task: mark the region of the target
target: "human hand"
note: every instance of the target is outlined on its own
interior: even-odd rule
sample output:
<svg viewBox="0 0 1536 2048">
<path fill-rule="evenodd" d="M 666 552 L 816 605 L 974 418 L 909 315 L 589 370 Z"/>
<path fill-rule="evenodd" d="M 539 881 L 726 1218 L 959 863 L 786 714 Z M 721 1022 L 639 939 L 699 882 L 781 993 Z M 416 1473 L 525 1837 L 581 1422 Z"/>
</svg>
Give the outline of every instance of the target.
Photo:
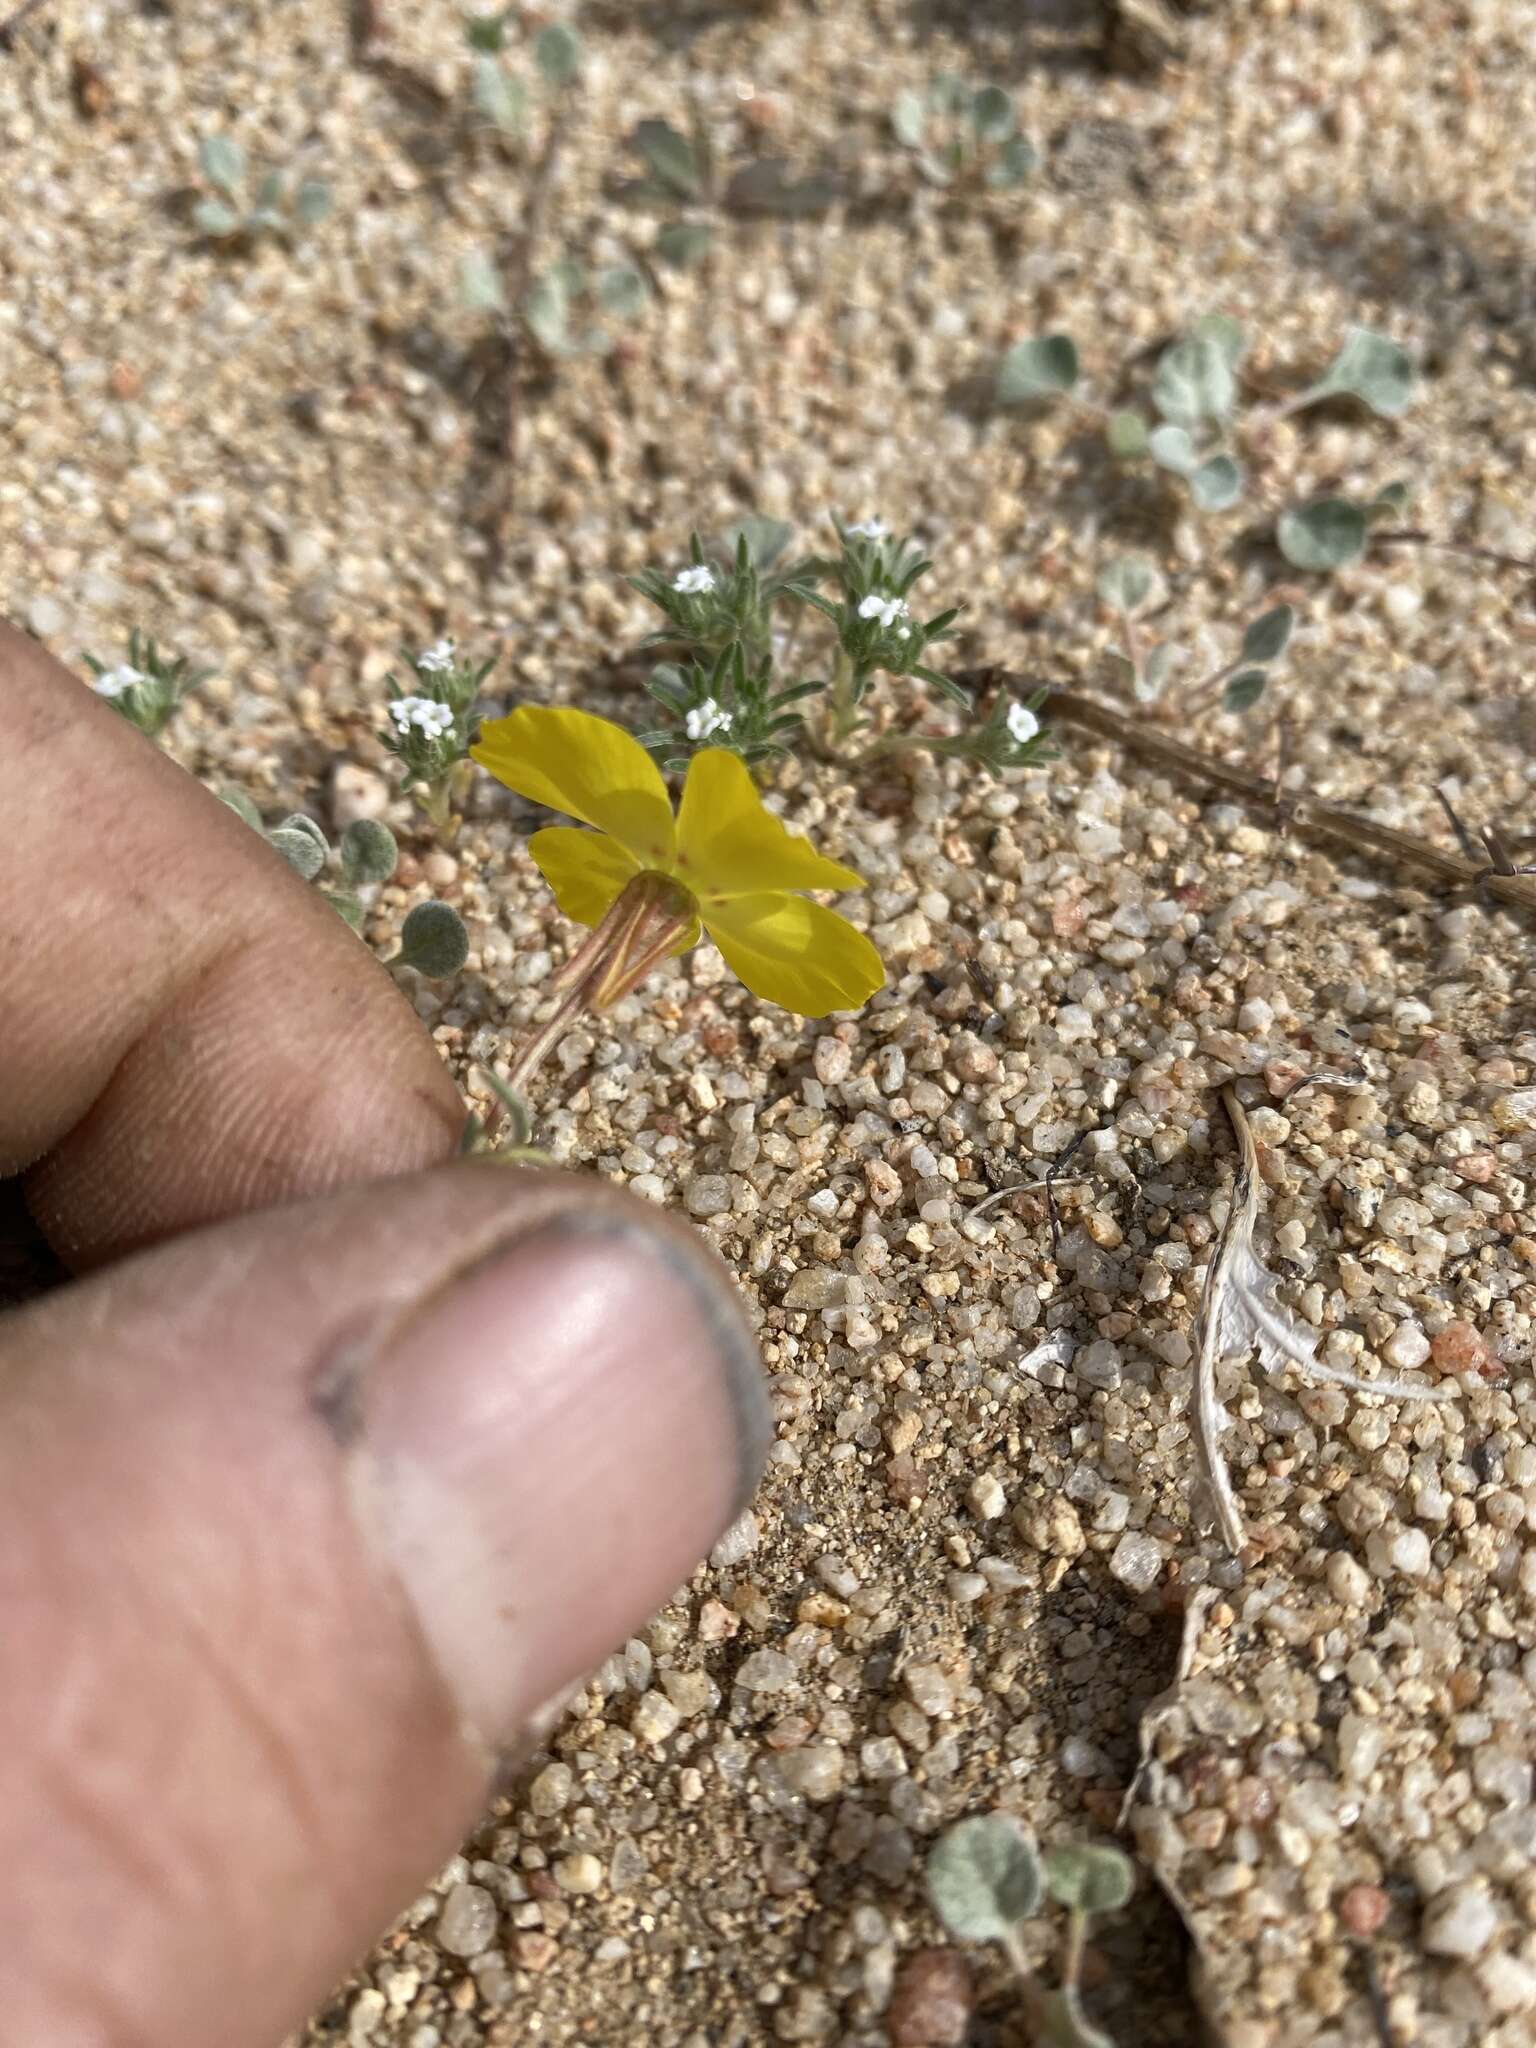
<svg viewBox="0 0 1536 2048">
<path fill-rule="evenodd" d="M 594 1180 L 455 1162 L 463 1106 L 419 1024 L 367 950 L 249 829 L 22 636 L 0 627 L 4 887 L 0 894 L 0 1176 L 11 1176 L 75 1282 L 0 1316 L 0 1934 L 5 2040 L 29 2048 L 269 2048 L 311 2009 L 473 1824 L 499 1760 L 536 1740 L 544 1709 L 670 1593 L 745 1501 L 768 1434 L 755 1351 L 724 1269 L 685 1229 Z"/>
</svg>

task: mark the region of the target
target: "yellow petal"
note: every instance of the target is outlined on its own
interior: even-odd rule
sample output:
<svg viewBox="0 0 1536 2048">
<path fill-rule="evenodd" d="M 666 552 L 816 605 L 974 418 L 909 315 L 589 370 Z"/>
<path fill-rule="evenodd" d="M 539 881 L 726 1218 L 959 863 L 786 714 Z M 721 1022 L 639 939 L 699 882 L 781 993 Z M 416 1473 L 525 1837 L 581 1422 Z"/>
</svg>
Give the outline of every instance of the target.
<svg viewBox="0 0 1536 2048">
<path fill-rule="evenodd" d="M 579 923 L 595 927 L 640 867 L 632 855 L 611 836 L 562 825 L 536 831 L 528 841 L 528 851 L 552 890 L 562 913 Z"/>
<path fill-rule="evenodd" d="M 723 905 L 703 906 L 704 924 L 730 967 L 754 994 L 804 1016 L 820 1017 L 835 1009 L 856 1009 L 886 981 L 881 959 L 868 939 L 837 913 L 805 898 L 776 892 L 736 896 Z"/>
<path fill-rule="evenodd" d="M 844 890 L 865 885 L 857 873 L 817 853 L 807 840 L 792 833 L 765 808 L 744 762 L 724 749 L 708 749 L 691 760 L 678 815 L 677 872 L 706 908 L 724 899 L 774 890 Z"/>
<path fill-rule="evenodd" d="M 598 828 L 620 842 L 642 868 L 670 869 L 676 841 L 671 807 L 659 769 L 633 736 L 610 721 L 573 709 L 525 706 L 483 726 L 471 756 L 508 787 L 522 795 Z"/>
</svg>

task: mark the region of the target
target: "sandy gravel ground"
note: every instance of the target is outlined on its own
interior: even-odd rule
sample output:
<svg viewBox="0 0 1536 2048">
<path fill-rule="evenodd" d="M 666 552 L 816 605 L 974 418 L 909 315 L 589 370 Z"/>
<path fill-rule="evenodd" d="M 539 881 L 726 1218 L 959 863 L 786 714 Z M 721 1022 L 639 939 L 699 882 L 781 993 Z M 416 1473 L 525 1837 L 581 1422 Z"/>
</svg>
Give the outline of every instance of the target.
<svg viewBox="0 0 1536 2048">
<path fill-rule="evenodd" d="M 663 1615 L 597 1672 L 517 1791 L 316 2020 L 307 2041 L 431 2048 L 520 2043 L 912 2042 L 912 1956 L 939 1938 L 919 1884 L 924 1847 L 950 1817 L 1002 1803 L 1055 1842 L 1113 1827 L 1148 1701 L 1170 1682 L 1189 1613 L 1188 1678 L 1157 1727 L 1129 1827 L 1145 1873 L 1135 1904 L 1089 1955 L 1090 2004 L 1122 2048 L 1193 2041 L 1198 2000 L 1231 2048 L 1524 2048 L 1536 2038 L 1536 1040 L 1529 918 L 1319 852 L 1112 749 L 1073 740 L 1053 765 L 996 782 L 927 763 L 857 776 L 811 761 L 780 778 L 784 813 L 871 878 L 866 917 L 893 978 L 859 1018 L 816 1026 L 755 1006 L 706 947 L 659 976 L 602 1031 L 568 1037 L 542 1088 L 543 1135 L 562 1160 L 688 1210 L 741 1274 L 758 1316 L 780 1437 L 759 1501 Z M 1272 710 L 1199 719 L 1185 735 L 1267 772 L 1284 737 L 1287 782 L 1452 844 L 1434 789 L 1529 847 L 1536 820 L 1530 578 L 1444 551 L 1385 549 L 1331 581 L 1291 573 L 1262 540 L 1277 509 L 1324 485 L 1413 480 L 1415 526 L 1512 553 L 1536 552 L 1532 9 L 1518 0 L 1252 0 L 1191 19 L 1184 65 L 1149 78 L 1105 75 L 1091 6 L 589 6 L 587 75 L 547 200 L 543 254 L 646 248 L 661 215 L 624 192 L 633 122 L 697 105 L 728 168 L 771 154 L 830 178 L 838 197 L 818 218 L 719 216 L 714 253 L 628 330 L 618 353 L 529 384 L 505 559 L 486 538 L 498 498 L 494 357 L 456 287 L 461 255 L 523 221 L 530 170 L 464 122 L 469 60 L 451 6 L 387 4 L 389 39 L 365 62 L 333 6 L 57 0 L 0 57 L 0 602 L 68 662 L 145 627 L 218 670 L 168 741 L 192 773 L 327 821 L 382 804 L 408 848 L 368 927 L 386 949 L 411 901 L 442 894 L 468 919 L 474 950 L 454 986 L 400 979 L 457 1072 L 507 1049 L 541 1011 L 540 983 L 572 939 L 523 853 L 529 809 L 487 789 L 453 853 L 434 847 L 384 778 L 381 681 L 400 644 L 446 633 L 499 656 L 498 701 L 566 699 L 638 719 L 622 657 L 649 623 L 622 576 L 751 508 L 821 530 L 829 510 L 915 527 L 935 553 L 934 598 L 966 603 L 959 658 L 1099 683 L 1111 630 L 1092 593 L 1109 553 L 1149 547 L 1170 582 L 1165 626 L 1212 661 L 1282 587 L 1302 621 Z M 1212 307 L 1250 325 L 1259 394 L 1296 389 L 1357 320 L 1399 337 L 1423 368 L 1421 400 L 1397 423 L 1310 413 L 1264 433 L 1246 508 L 1197 521 L 1140 473 L 1115 472 L 1080 415 L 997 416 L 976 395 L 1011 340 L 1070 329 L 1100 396 L 1134 392 L 1156 345 Z M 1248 1536 L 1234 1561 L 1191 1513 L 1191 1328 L 1236 1156 L 1217 1090 L 1235 1077 L 1261 1151 L 1265 1257 L 1335 1370 L 1408 1377 L 1448 1398 L 1411 1403 L 1228 1368 L 1229 1454 Z M 946 66 L 1011 87 L 1043 164 L 1023 193 L 965 197 L 924 186 L 884 124 L 894 93 Z M 187 225 L 197 138 L 217 130 L 332 182 L 334 213 L 294 248 L 220 254 Z M 1019 2039 L 1006 1981 L 980 1958 L 969 2041 Z M 1059 1193 L 1059 1243 L 1039 1193 L 971 1212 L 994 1189 L 1038 1179 L 1086 1131 Z"/>
</svg>

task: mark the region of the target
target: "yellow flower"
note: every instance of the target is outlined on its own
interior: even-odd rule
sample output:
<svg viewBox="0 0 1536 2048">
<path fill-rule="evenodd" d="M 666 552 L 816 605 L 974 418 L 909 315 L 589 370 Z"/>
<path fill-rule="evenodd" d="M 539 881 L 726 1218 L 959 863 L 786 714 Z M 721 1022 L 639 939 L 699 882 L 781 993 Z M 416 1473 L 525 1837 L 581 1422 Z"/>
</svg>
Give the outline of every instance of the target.
<svg viewBox="0 0 1536 2048">
<path fill-rule="evenodd" d="M 809 1017 L 861 1005 L 885 980 L 883 965 L 869 940 L 838 914 L 793 892 L 863 887 L 857 873 L 820 855 L 764 808 L 744 762 L 728 751 L 710 748 L 693 756 L 676 818 L 656 764 L 630 733 L 608 721 L 578 710 L 524 707 L 483 727 L 472 758 L 516 792 L 597 829 L 553 826 L 533 834 L 528 849 L 566 915 L 587 926 L 598 926 L 637 876 L 665 877 L 675 888 L 667 894 L 681 906 L 682 937 L 668 949 L 679 953 L 697 941 L 701 924 L 738 977 L 756 995 Z"/>
</svg>

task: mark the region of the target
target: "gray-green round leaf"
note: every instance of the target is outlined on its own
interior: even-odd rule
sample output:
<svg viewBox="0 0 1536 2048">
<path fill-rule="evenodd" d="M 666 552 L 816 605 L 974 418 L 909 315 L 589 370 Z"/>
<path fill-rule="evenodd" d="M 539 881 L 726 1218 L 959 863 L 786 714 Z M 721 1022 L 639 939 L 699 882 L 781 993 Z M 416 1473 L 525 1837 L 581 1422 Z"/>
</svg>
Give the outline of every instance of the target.
<svg viewBox="0 0 1536 2048">
<path fill-rule="evenodd" d="M 656 233 L 655 248 L 657 258 L 674 268 L 686 269 L 701 261 L 712 245 L 714 231 L 707 223 L 675 222 L 664 226 Z"/>
<path fill-rule="evenodd" d="M 307 834 L 319 848 L 322 858 L 328 856 L 330 850 L 328 838 L 318 824 L 305 814 L 293 813 L 282 819 L 276 829 L 293 831 Z"/>
<path fill-rule="evenodd" d="M 1161 358 L 1153 382 L 1153 399 L 1163 417 L 1177 425 L 1193 427 L 1206 420 L 1224 420 L 1232 410 L 1236 394 L 1235 373 L 1221 344 L 1206 336 L 1190 336 L 1174 344 Z"/>
<path fill-rule="evenodd" d="M 1179 475 L 1188 477 L 1198 466 L 1199 457 L 1191 435 L 1184 427 L 1165 423 L 1153 429 L 1147 437 L 1147 450 L 1158 465 Z"/>
<path fill-rule="evenodd" d="M 1405 512 L 1410 500 L 1410 489 L 1406 483 L 1399 481 L 1385 486 L 1365 508 L 1368 521 L 1372 524 L 1399 517 Z"/>
<path fill-rule="evenodd" d="M 1038 166 L 1038 155 L 1033 145 L 1023 136 L 1014 136 L 1004 144 L 995 159 L 986 169 L 985 182 L 995 189 L 1008 189 L 1025 183 Z"/>
<path fill-rule="evenodd" d="M 643 309 L 650 298 L 650 289 L 642 273 L 632 265 L 618 264 L 599 269 L 594 282 L 594 291 L 598 302 L 606 312 L 620 319 L 635 318 Z"/>
<path fill-rule="evenodd" d="M 1071 392 L 1079 376 L 1079 357 L 1074 342 L 1066 334 L 1054 334 L 1021 342 L 1009 350 L 1000 363 L 996 379 L 996 399 L 1005 406 L 1040 400 Z"/>
<path fill-rule="evenodd" d="M 393 835 L 387 826 L 377 819 L 361 818 L 353 821 L 347 826 L 340 839 L 340 853 L 343 876 L 349 884 L 382 883 L 394 874 L 398 860 L 398 849 Z"/>
<path fill-rule="evenodd" d="M 205 177 L 231 197 L 235 196 L 244 179 L 247 159 L 241 146 L 232 139 L 219 133 L 204 138 L 199 144 L 198 153 L 200 166 Z"/>
<path fill-rule="evenodd" d="M 463 921 L 451 906 L 438 900 L 415 906 L 405 919 L 401 934 L 401 950 L 393 964 L 408 966 L 431 978 L 447 978 L 457 973 L 463 966 L 468 954 L 468 933 Z"/>
<path fill-rule="evenodd" d="M 316 225 L 329 214 L 333 201 L 329 184 L 318 178 L 306 178 L 299 184 L 294 200 L 294 212 L 298 222 L 307 227 Z"/>
<path fill-rule="evenodd" d="M 239 234 L 245 226 L 244 218 L 238 210 L 220 200 L 204 199 L 195 206 L 192 217 L 194 224 L 201 233 L 213 239 L 224 240 Z"/>
<path fill-rule="evenodd" d="M 1294 628 L 1295 614 L 1291 606 L 1283 604 L 1267 611 L 1251 622 L 1244 633 L 1240 659 L 1252 663 L 1268 663 L 1278 660 L 1285 651 Z"/>
<path fill-rule="evenodd" d="M 263 829 L 259 811 L 253 801 L 244 791 L 231 787 L 218 791 L 219 799 L 249 826 L 259 832 Z"/>
<path fill-rule="evenodd" d="M 290 823 L 275 828 L 268 836 L 270 844 L 305 881 L 312 881 L 325 865 L 326 853 L 323 845 L 310 833 L 296 828 Z"/>
<path fill-rule="evenodd" d="M 1135 1887 L 1134 1865 L 1120 1849 L 1111 1846 L 1069 1845 L 1049 1850 L 1044 1859 L 1044 1876 L 1051 1898 L 1073 1910 L 1091 1913 L 1105 1913 L 1121 1910 L 1129 1900 Z"/>
<path fill-rule="evenodd" d="M 694 148 L 687 138 L 664 119 L 641 120 L 635 131 L 634 141 L 652 174 L 664 188 L 685 199 L 697 199 L 702 194 L 703 176 Z"/>
<path fill-rule="evenodd" d="M 1367 535 L 1367 520 L 1361 507 L 1347 500 L 1331 496 L 1285 512 L 1278 523 L 1277 536 L 1282 553 L 1295 567 L 1327 573 L 1356 560 L 1363 553 Z"/>
<path fill-rule="evenodd" d="M 1016 125 L 1016 115 L 1011 96 L 999 86 L 987 85 L 978 90 L 971 101 L 970 118 L 973 131 L 980 141 L 1002 143 L 1012 136 Z"/>
<path fill-rule="evenodd" d="M 503 313 L 507 309 L 502 277 L 490 253 L 482 248 L 468 251 L 462 260 L 460 271 L 460 295 L 467 309 L 481 313 Z"/>
<path fill-rule="evenodd" d="M 350 892 L 325 890 L 321 892 L 326 900 L 354 932 L 361 932 L 365 916 L 365 907 L 359 898 Z"/>
<path fill-rule="evenodd" d="M 570 291 L 566 277 L 560 267 L 555 266 L 534 279 L 523 300 L 523 315 L 536 340 L 551 354 L 567 354 L 572 349 L 569 335 Z"/>
<path fill-rule="evenodd" d="M 1263 667 L 1241 670 L 1227 682 L 1223 695 L 1223 707 L 1228 713 L 1239 714 L 1249 709 L 1259 701 L 1267 685 L 1268 673 Z"/>
<path fill-rule="evenodd" d="M 1218 312 L 1205 315 L 1195 322 L 1190 331 L 1191 338 L 1210 342 L 1221 352 L 1231 369 L 1236 370 L 1246 351 L 1246 336 L 1241 324 L 1229 316 Z"/>
<path fill-rule="evenodd" d="M 471 98 L 475 110 L 489 120 L 504 134 L 512 138 L 521 138 L 526 132 L 529 109 L 529 94 L 522 80 L 509 73 L 497 58 L 482 55 L 476 62 L 472 79 Z"/>
<path fill-rule="evenodd" d="M 1161 591 L 1161 579 L 1155 566 L 1147 556 L 1137 554 L 1114 558 L 1100 572 L 1097 582 L 1097 591 L 1102 601 L 1127 615 L 1136 613 Z"/>
<path fill-rule="evenodd" d="M 567 25 L 559 22 L 550 24 L 539 32 L 534 45 L 535 61 L 547 82 L 556 87 L 566 86 L 574 79 L 581 66 L 583 53 L 580 37 Z"/>
<path fill-rule="evenodd" d="M 1201 510 L 1218 511 L 1228 509 L 1241 498 L 1243 487 L 1243 474 L 1237 463 L 1228 455 L 1218 454 L 1201 463 L 1188 478 L 1192 499 Z"/>
<path fill-rule="evenodd" d="M 1010 1815 L 995 1814 L 962 1820 L 940 1837 L 928 1855 L 926 1869 L 927 1887 L 935 1912 L 956 1938 L 979 1941 L 1002 1940 L 1038 1908 L 1042 1895 L 1041 1866 L 1032 1840 L 1020 1821 Z"/>
<path fill-rule="evenodd" d="M 1134 693 L 1138 700 L 1144 702 L 1156 701 L 1167 681 L 1177 650 L 1173 643 L 1160 643 L 1152 648 L 1146 656 L 1141 673 L 1134 680 Z"/>
<path fill-rule="evenodd" d="M 923 146 L 927 115 L 924 100 L 917 91 L 905 90 L 898 95 L 891 108 L 891 126 L 896 139 L 908 148 L 917 149 Z"/>
<path fill-rule="evenodd" d="M 1399 344 L 1366 328 L 1353 328 L 1337 356 L 1316 385 L 1305 395 L 1309 401 L 1337 395 L 1354 395 L 1380 416 L 1398 418 L 1413 400 L 1414 370 L 1410 357 Z"/>
<path fill-rule="evenodd" d="M 1143 415 L 1130 409 L 1113 412 L 1106 424 L 1106 440 L 1112 454 L 1122 460 L 1132 460 L 1147 454 L 1149 446 L 1148 424 Z"/>
</svg>

